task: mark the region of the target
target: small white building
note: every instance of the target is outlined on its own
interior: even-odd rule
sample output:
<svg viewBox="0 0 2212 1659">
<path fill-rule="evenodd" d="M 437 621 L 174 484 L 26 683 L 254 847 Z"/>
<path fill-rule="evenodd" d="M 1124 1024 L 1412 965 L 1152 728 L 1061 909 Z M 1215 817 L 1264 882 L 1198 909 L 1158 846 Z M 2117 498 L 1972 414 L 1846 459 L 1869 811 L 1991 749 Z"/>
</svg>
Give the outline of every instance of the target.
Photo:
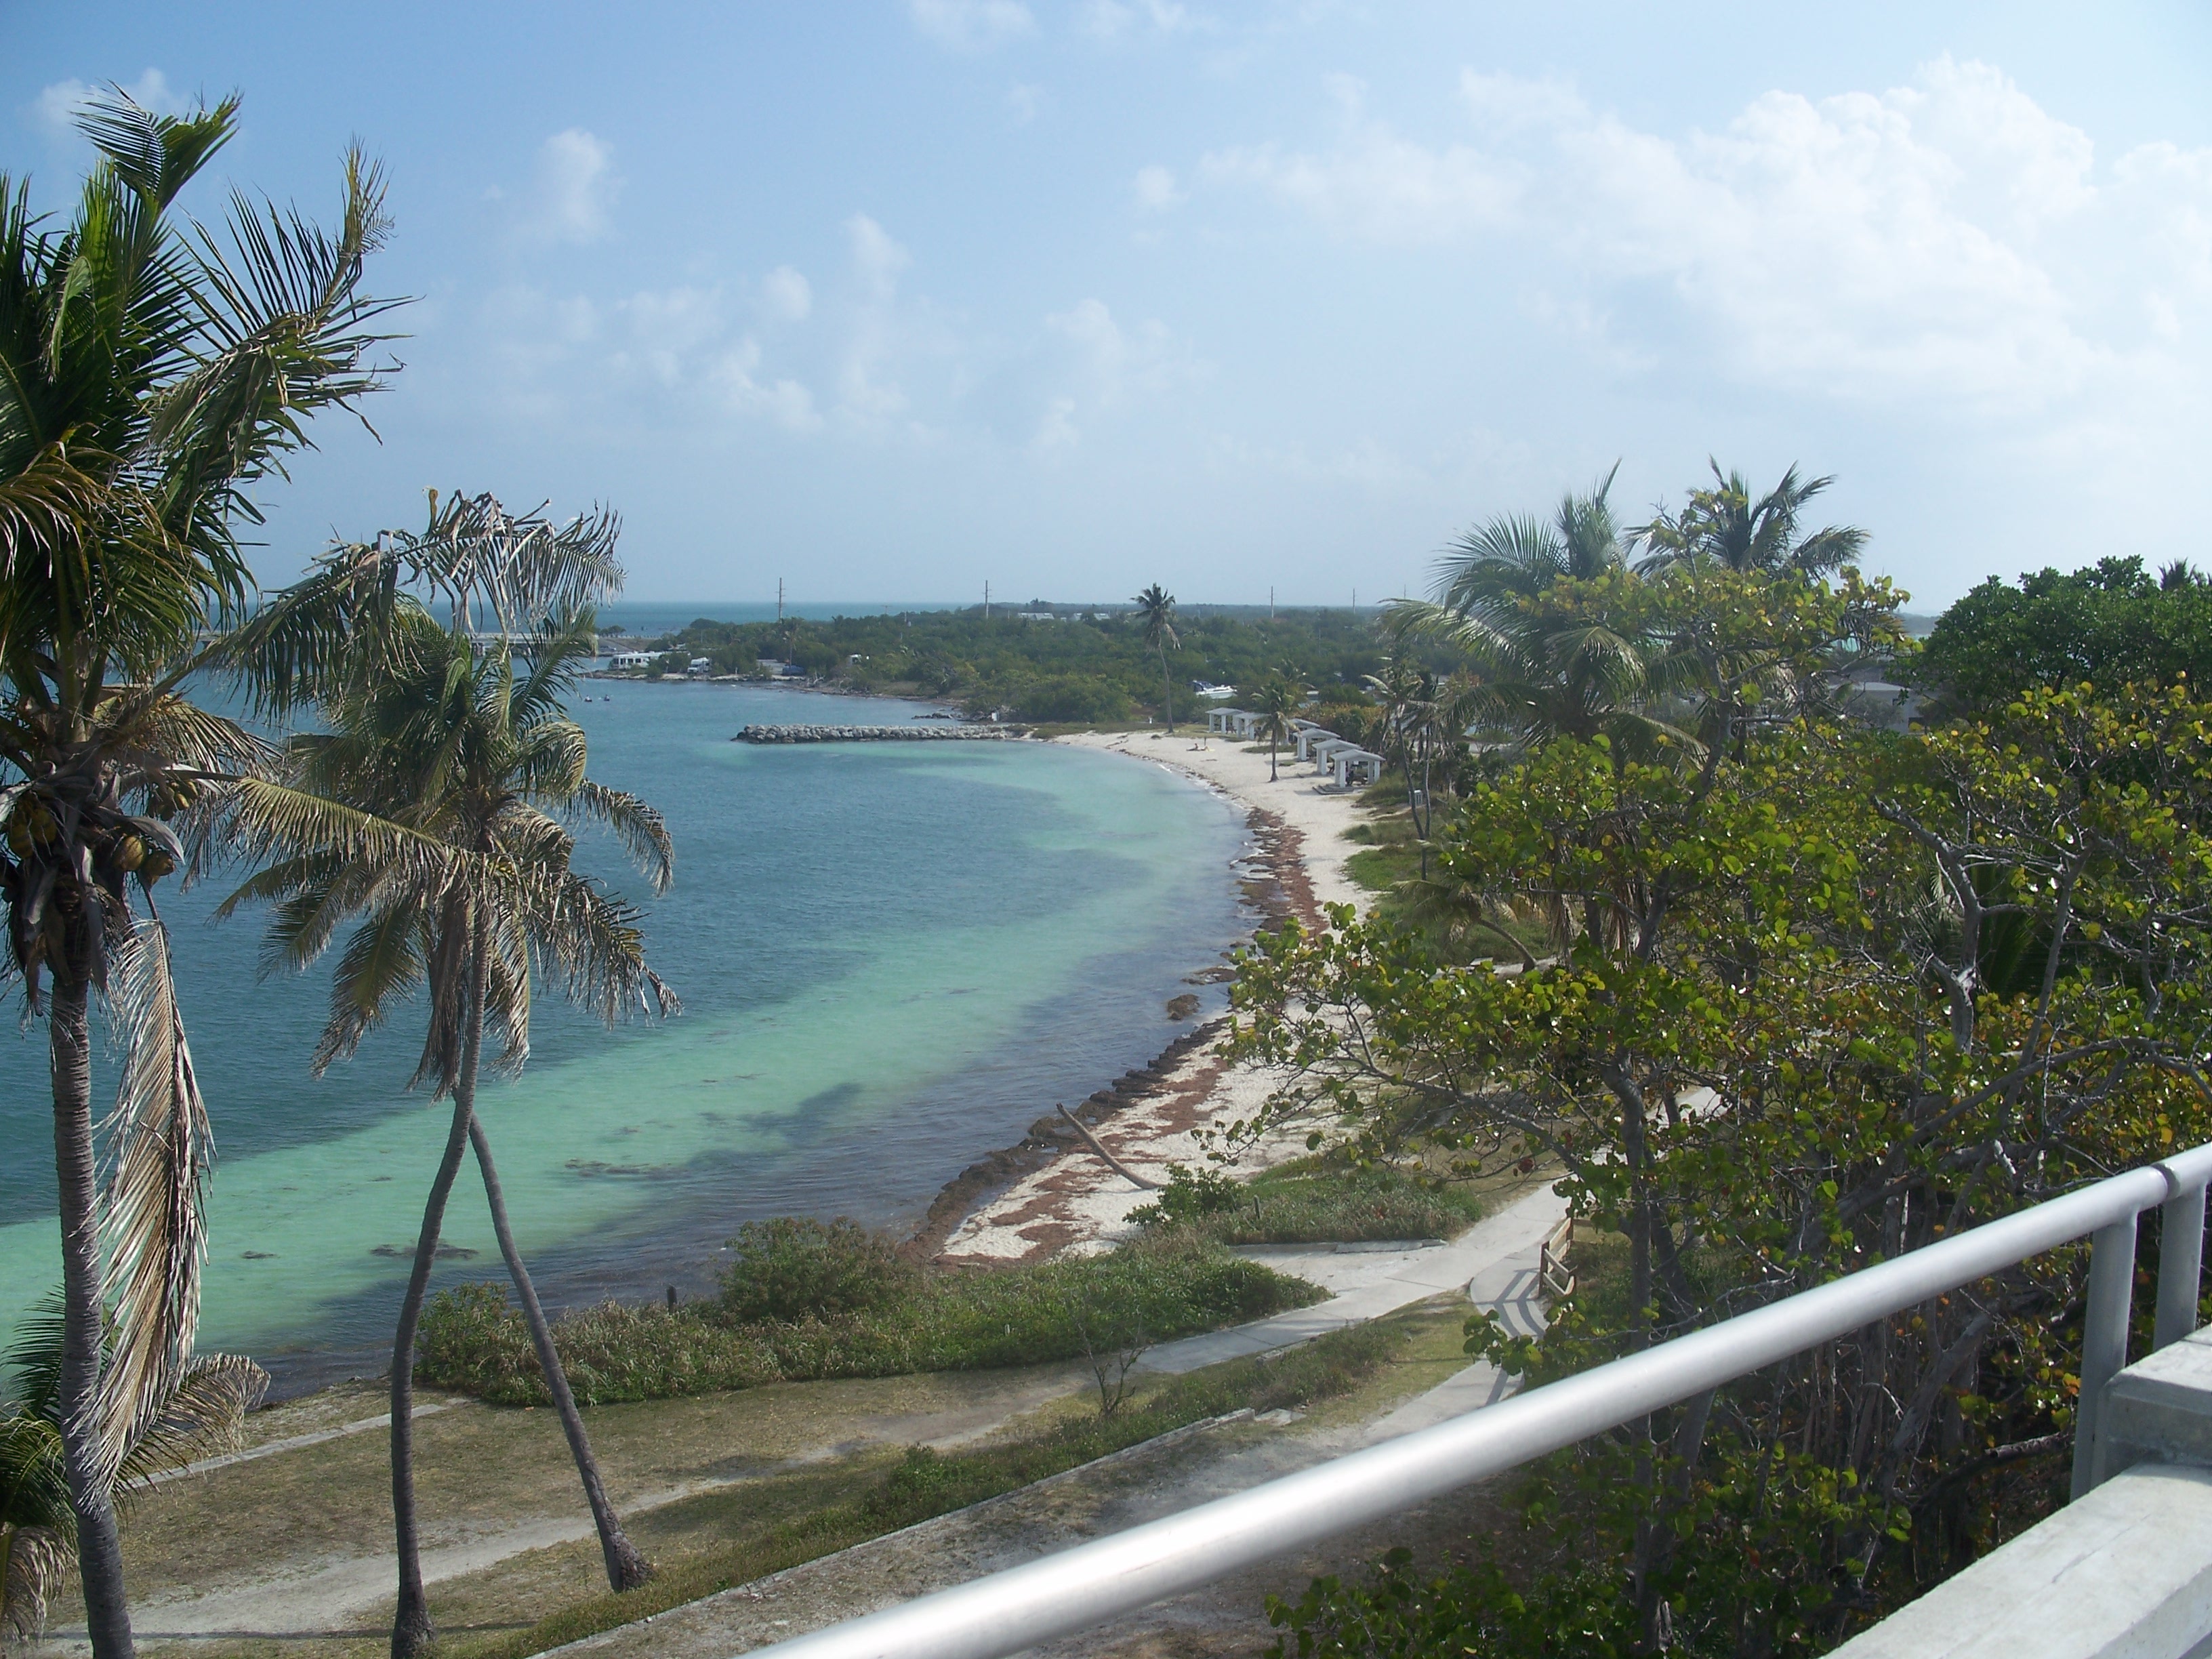
<svg viewBox="0 0 2212 1659">
<path fill-rule="evenodd" d="M 1345 788 L 1370 785 L 1380 781 L 1384 766 L 1383 757 L 1355 746 L 1338 750 L 1330 758 L 1329 769 L 1335 787 Z"/>
<path fill-rule="evenodd" d="M 1207 711 L 1207 729 L 1209 735 L 1230 735 L 1235 729 L 1232 722 L 1237 718 L 1245 717 L 1246 712 L 1234 708 L 1222 707 Z"/>
<path fill-rule="evenodd" d="M 1301 725 L 1296 731 L 1293 742 L 1297 757 L 1301 763 L 1314 759 L 1314 750 L 1321 744 L 1334 741 L 1343 741 L 1337 735 L 1316 723 L 1307 722 Z"/>
<path fill-rule="evenodd" d="M 641 651 L 616 653 L 609 660 L 610 669 L 618 672 L 648 669 L 659 660 L 659 653 Z"/>
</svg>

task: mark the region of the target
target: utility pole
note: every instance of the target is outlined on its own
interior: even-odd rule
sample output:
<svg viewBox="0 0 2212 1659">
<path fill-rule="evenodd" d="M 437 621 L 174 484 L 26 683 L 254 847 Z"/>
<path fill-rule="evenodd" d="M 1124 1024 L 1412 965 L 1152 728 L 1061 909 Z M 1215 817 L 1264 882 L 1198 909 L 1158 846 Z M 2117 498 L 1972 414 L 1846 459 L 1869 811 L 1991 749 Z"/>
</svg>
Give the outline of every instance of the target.
<svg viewBox="0 0 2212 1659">
<path fill-rule="evenodd" d="M 988 579 L 984 584 L 984 597 L 983 618 L 986 622 L 989 621 L 991 606 L 990 595 L 990 586 Z"/>
<path fill-rule="evenodd" d="M 778 582 L 777 618 L 779 623 L 783 619 L 785 605 L 785 586 L 784 580 L 779 576 Z"/>
<path fill-rule="evenodd" d="M 1358 604 L 1356 586 L 1352 592 L 1352 611 L 1356 620 L 1357 607 Z"/>
<path fill-rule="evenodd" d="M 1275 621 L 1275 589 L 1271 584 L 1269 606 L 1271 624 Z"/>
</svg>

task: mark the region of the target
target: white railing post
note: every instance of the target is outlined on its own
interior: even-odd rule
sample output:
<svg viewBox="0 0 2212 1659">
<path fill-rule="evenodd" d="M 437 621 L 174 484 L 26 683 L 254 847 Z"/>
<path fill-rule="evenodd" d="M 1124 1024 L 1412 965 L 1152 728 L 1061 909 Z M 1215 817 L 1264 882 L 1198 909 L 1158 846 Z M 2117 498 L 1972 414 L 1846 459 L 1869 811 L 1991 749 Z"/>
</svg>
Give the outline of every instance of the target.
<svg viewBox="0 0 2212 1659">
<path fill-rule="evenodd" d="M 2162 1348 L 2191 1334 L 2197 1328 L 2206 1214 L 2206 1186 L 2200 1184 L 2180 1189 L 2161 1206 L 2160 1267 L 2154 1348 Z"/>
<path fill-rule="evenodd" d="M 2097 1429 L 2106 1384 L 2124 1367 L 2129 1334 L 2137 1217 L 2133 1213 L 2097 1230 L 2094 1235 L 2078 1387 L 2075 1449 L 2070 1497 L 2079 1500 L 2104 1479 Z"/>
</svg>

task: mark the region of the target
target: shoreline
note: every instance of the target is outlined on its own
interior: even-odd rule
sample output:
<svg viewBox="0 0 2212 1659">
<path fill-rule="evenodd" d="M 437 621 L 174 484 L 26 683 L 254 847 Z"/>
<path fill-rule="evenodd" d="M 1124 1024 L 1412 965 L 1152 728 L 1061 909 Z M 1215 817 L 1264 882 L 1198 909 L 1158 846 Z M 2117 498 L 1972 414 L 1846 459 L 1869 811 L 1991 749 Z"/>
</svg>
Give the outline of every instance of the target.
<svg viewBox="0 0 2212 1659">
<path fill-rule="evenodd" d="M 989 1152 L 945 1185 L 921 1226 L 902 1248 L 911 1255 L 948 1267 L 1032 1261 L 1066 1249 L 1108 1249 L 1130 1232 L 1127 1214 L 1152 1196 L 1102 1159 L 1057 1110 L 1037 1120 L 1020 1142 Z M 1270 782 L 1264 756 L 1247 755 L 1242 742 L 1140 732 L 1077 734 L 1048 740 L 1111 751 L 1160 765 L 1244 807 L 1250 848 L 1237 862 L 1245 897 L 1257 913 L 1253 933 L 1294 915 L 1309 928 L 1321 925 L 1322 903 L 1358 902 L 1362 896 L 1345 866 L 1352 848 L 1343 832 L 1365 817 L 1354 795 L 1319 791 L 1314 775 L 1294 770 Z M 1222 1014 L 1175 1038 L 1150 1065 L 1126 1073 L 1070 1109 L 1117 1162 L 1152 1182 L 1165 1182 L 1171 1164 L 1200 1161 L 1193 1133 L 1254 1112 L 1284 1079 L 1255 1066 L 1229 1066 L 1212 1051 L 1228 1017 Z M 1303 1135 L 1283 1135 L 1251 1150 L 1241 1162 L 1263 1168 L 1304 1152 Z M 1193 983 L 1227 978 L 1226 963 L 1193 977 Z"/>
</svg>

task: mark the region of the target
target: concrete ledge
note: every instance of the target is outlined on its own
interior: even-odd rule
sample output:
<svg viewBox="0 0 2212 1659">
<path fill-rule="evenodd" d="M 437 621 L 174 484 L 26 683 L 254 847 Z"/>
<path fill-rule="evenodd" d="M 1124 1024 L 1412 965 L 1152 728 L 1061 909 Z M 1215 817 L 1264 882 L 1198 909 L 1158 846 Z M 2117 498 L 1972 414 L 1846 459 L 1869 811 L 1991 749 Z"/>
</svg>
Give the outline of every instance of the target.
<svg viewBox="0 0 2212 1659">
<path fill-rule="evenodd" d="M 2120 1371 L 2106 1387 L 2099 1425 L 2099 1472 L 2105 1474 L 2145 1462 L 2212 1465 L 2212 1330 L 2206 1330 L 2170 1345 Z"/>
<path fill-rule="evenodd" d="M 1836 1650 L 1832 1659 L 2181 1659 L 2204 1652 L 2212 1632 L 2212 1470 L 2148 1462 L 2123 1472 Z"/>
</svg>

